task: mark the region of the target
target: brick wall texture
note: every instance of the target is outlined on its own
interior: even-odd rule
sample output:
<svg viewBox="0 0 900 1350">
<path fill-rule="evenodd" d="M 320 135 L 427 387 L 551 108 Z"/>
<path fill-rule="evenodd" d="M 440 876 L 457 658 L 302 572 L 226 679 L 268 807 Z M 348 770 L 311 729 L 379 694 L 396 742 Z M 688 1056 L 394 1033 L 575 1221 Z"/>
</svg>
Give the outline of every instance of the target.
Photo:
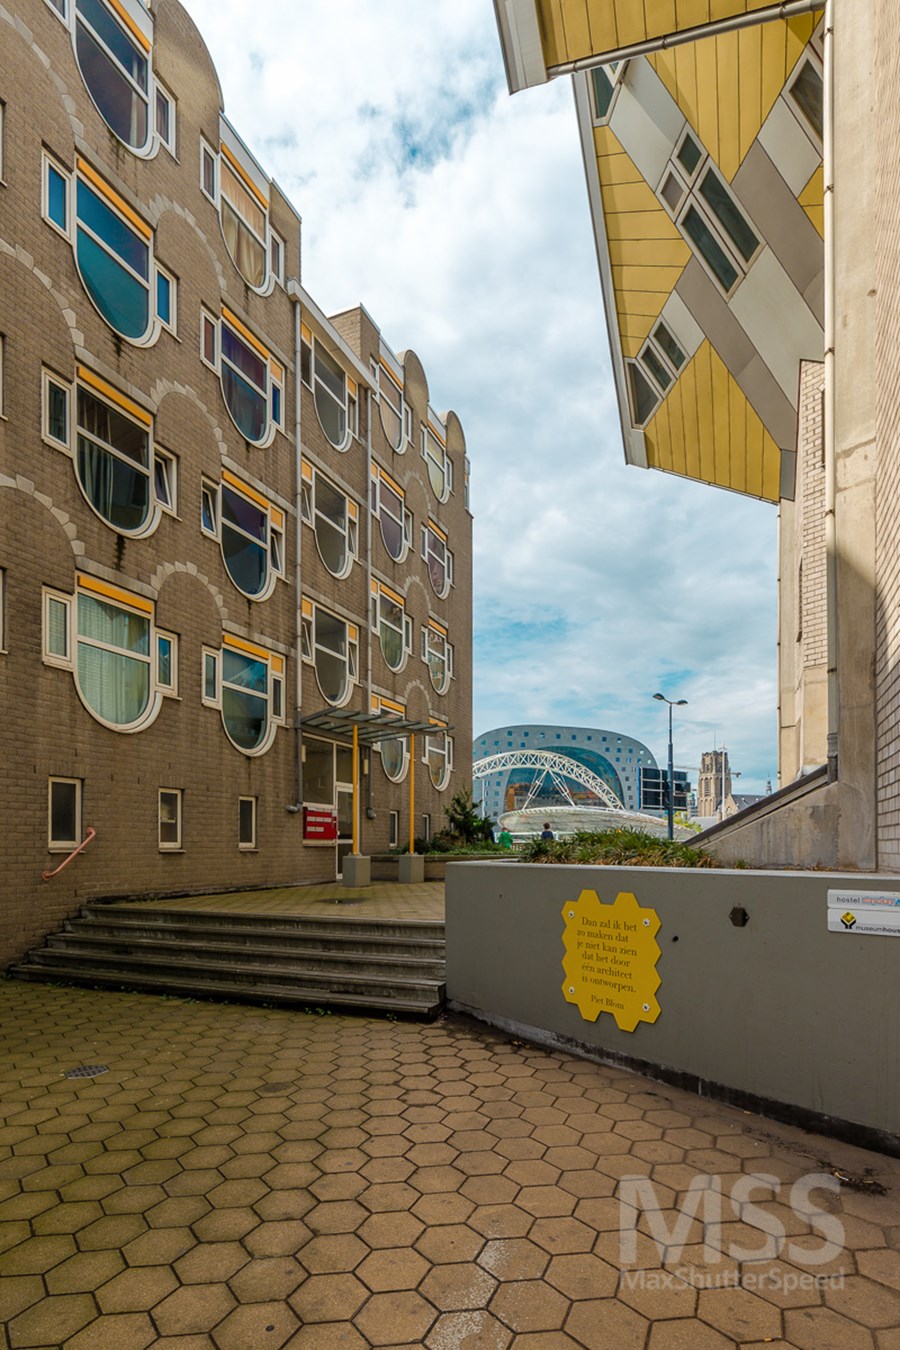
<svg viewBox="0 0 900 1350">
<path fill-rule="evenodd" d="M 5 609 L 0 658 L 0 728 L 5 856 L 0 904 L 0 962 L 17 957 L 88 898 L 104 895 L 156 895 L 324 880 L 335 877 L 335 848 L 303 846 L 302 816 L 285 811 L 296 798 L 296 494 L 294 305 L 282 285 L 260 293 L 246 284 L 228 252 L 216 205 L 200 191 L 201 138 L 219 150 L 220 84 L 201 37 L 177 0 L 156 0 L 151 65 L 177 104 L 177 154 L 135 155 L 108 128 L 81 79 L 70 27 L 45 0 L 14 0 L 0 11 L 0 101 L 3 105 L 3 162 L 0 189 L 0 334 L 5 367 L 0 425 L 0 553 Z M 359 678 L 345 707 L 368 712 L 373 694 L 401 703 L 413 719 L 441 718 L 453 725 L 459 765 L 441 792 L 432 783 L 416 737 L 416 814 L 440 828 L 450 796 L 467 778 L 471 729 L 471 521 L 464 497 L 465 440 L 454 413 L 444 421 L 456 488 L 445 503 L 436 499 L 420 448 L 429 403 L 426 375 L 415 353 L 404 356 L 405 396 L 411 411 L 411 439 L 401 454 L 391 448 L 361 372 L 341 352 L 339 335 L 367 372 L 379 353 L 380 334 L 364 310 L 317 325 L 306 310 L 303 319 L 359 385 L 359 434 L 339 453 L 322 432 L 311 387 L 301 387 L 302 455 L 359 509 L 359 556 L 346 577 L 337 580 L 323 565 L 314 528 L 302 527 L 302 596 L 359 627 Z M 71 596 L 79 573 L 151 602 L 156 624 L 179 637 L 177 698 L 165 697 L 153 722 L 130 735 L 100 724 L 80 698 L 74 673 L 43 660 L 42 595 L 46 587 Z M 42 371 L 72 383 L 80 366 L 152 415 L 154 441 L 177 458 L 177 508 L 140 539 L 116 532 L 89 506 L 76 477 L 75 459 L 42 435 Z M 149 345 L 133 345 L 112 331 L 88 296 L 69 240 L 42 218 L 42 156 L 47 152 L 71 174 L 79 157 L 106 181 L 122 205 L 152 227 L 154 255 L 177 280 L 177 337 L 164 329 Z M 265 754 L 245 755 L 227 738 L 220 710 L 202 703 L 202 648 L 220 649 L 227 635 L 284 658 L 286 719 Z M 201 361 L 201 306 L 216 317 L 225 304 L 285 368 L 284 425 L 266 447 L 247 443 L 226 409 L 219 374 Z M 287 566 L 267 599 L 251 601 L 231 581 L 218 540 L 201 532 L 201 479 L 216 483 L 233 473 L 284 515 Z M 98 837 L 68 869 L 48 883 L 39 879 L 61 856 L 48 850 L 48 779 L 56 776 L 81 780 L 84 825 L 96 828 Z M 369 508 L 370 457 L 403 488 L 414 519 L 413 546 L 401 563 L 391 560 Z M 400 672 L 389 669 L 368 619 L 372 578 L 400 593 L 413 623 L 413 649 Z M 399 811 L 401 840 L 407 836 L 409 784 L 389 782 L 375 752 L 370 773 L 374 820 L 362 813 L 362 852 L 374 852 L 388 845 L 389 811 Z M 455 584 L 445 598 L 436 595 L 420 547 L 420 529 L 430 517 L 445 533 L 455 557 Z M 421 655 L 421 630 L 431 619 L 443 624 L 455 649 L 454 677 L 445 693 L 435 689 Z M 299 275 L 300 226 L 292 206 L 270 185 L 269 219 L 285 243 L 285 275 Z M 182 851 L 159 850 L 159 789 L 181 789 L 185 813 Z M 258 848 L 238 849 L 239 797 L 258 799 Z M 302 713 L 328 708 L 313 664 L 302 662 Z"/>
<path fill-rule="evenodd" d="M 878 459 L 877 474 L 876 566 L 877 588 L 876 652 L 877 780 L 879 867 L 900 868 L 900 210 L 897 205 L 900 198 L 900 73 L 897 54 L 900 49 L 900 9 L 893 0 L 879 0 L 877 21 L 876 82 L 877 109 L 876 252 L 878 302 L 876 328 L 876 363 Z"/>
</svg>

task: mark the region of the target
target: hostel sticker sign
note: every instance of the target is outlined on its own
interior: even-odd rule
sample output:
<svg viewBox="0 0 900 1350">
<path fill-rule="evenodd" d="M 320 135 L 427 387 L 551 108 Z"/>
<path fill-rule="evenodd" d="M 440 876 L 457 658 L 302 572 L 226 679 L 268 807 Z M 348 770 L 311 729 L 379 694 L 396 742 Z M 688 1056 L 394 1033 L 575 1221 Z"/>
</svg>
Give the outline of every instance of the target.
<svg viewBox="0 0 900 1350">
<path fill-rule="evenodd" d="M 828 889 L 828 931 L 859 935 L 893 936 L 900 937 L 900 893 L 857 890 Z"/>
<path fill-rule="evenodd" d="M 619 893 L 612 904 L 603 905 L 594 890 L 583 890 L 577 901 L 567 903 L 563 908 L 565 956 L 562 963 L 566 978 L 562 988 L 566 1001 L 577 1005 L 583 1019 L 594 1022 L 602 1012 L 611 1013 L 621 1031 L 634 1032 L 639 1022 L 655 1023 L 661 1012 L 655 995 L 661 981 L 655 967 L 661 952 L 655 939 L 661 922 L 655 911 L 640 907 L 633 893 Z"/>
</svg>

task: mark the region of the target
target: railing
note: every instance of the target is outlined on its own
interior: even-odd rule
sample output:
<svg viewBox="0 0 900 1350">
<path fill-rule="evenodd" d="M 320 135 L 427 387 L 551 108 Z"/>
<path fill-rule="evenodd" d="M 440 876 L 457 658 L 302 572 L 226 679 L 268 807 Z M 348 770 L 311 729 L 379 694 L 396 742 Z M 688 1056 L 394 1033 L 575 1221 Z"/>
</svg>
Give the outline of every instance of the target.
<svg viewBox="0 0 900 1350">
<path fill-rule="evenodd" d="M 43 871 L 41 875 L 42 880 L 46 881 L 56 876 L 70 864 L 76 856 L 81 853 L 96 836 L 96 830 L 92 827 L 88 827 L 86 835 L 84 839 L 66 858 L 59 866 L 52 870 L 48 871 Z"/>
</svg>

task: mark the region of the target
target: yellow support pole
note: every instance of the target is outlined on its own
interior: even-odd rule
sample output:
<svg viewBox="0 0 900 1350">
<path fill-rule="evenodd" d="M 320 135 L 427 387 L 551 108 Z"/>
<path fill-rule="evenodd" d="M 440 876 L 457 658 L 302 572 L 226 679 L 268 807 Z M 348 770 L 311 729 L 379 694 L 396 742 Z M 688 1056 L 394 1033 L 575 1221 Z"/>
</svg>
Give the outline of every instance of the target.
<svg viewBox="0 0 900 1350">
<path fill-rule="evenodd" d="M 359 812 L 358 807 L 359 783 L 358 725 L 354 723 L 353 728 L 352 753 L 353 757 L 352 774 L 352 854 L 359 855 Z"/>
<path fill-rule="evenodd" d="M 414 776 L 415 772 L 415 735 L 411 733 L 409 742 L 410 756 L 409 779 L 410 783 L 409 802 L 409 851 L 412 855 L 415 851 L 414 817 L 415 801 Z"/>
</svg>

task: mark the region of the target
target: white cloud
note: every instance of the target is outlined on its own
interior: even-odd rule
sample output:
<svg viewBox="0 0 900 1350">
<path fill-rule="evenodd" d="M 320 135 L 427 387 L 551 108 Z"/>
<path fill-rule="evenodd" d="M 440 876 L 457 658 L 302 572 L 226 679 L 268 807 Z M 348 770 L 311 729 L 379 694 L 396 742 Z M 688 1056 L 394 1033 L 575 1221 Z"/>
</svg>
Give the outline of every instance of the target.
<svg viewBox="0 0 900 1350">
<path fill-rule="evenodd" d="M 265 1 L 265 26 L 248 0 L 187 0 L 220 72 L 227 114 L 303 216 L 304 283 L 328 313 L 364 302 L 396 350 L 413 347 L 422 359 L 437 407 L 454 407 L 463 421 L 473 465 L 476 621 L 475 731 L 515 722 L 546 720 L 615 727 L 646 741 L 660 759 L 665 756 L 665 709 L 650 700 L 657 687 L 690 701 L 677 715 L 677 761 L 695 766 L 715 736 L 728 744 L 744 790 L 759 790 L 775 766 L 775 511 L 763 504 L 624 465 L 571 91 L 564 80 L 511 98 L 507 95 L 492 7 L 486 0 L 378 0 Z"/>
</svg>

